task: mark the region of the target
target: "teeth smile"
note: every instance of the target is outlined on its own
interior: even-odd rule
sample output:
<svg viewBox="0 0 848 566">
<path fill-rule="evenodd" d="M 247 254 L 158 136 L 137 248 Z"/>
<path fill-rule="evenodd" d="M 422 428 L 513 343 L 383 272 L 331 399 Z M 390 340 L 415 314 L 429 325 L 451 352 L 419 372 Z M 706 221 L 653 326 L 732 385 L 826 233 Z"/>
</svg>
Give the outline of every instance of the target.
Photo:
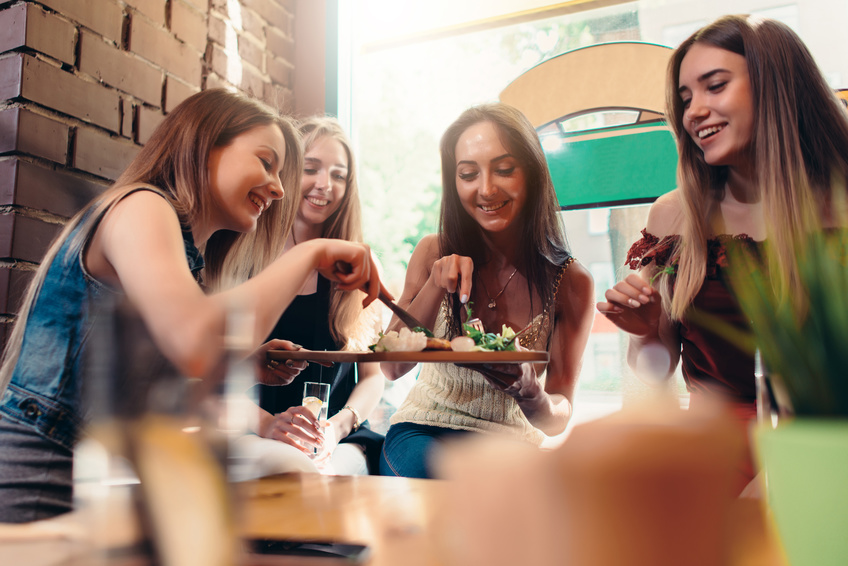
<svg viewBox="0 0 848 566">
<path fill-rule="evenodd" d="M 699 131 L 697 134 L 699 139 L 703 139 L 716 133 L 722 130 L 725 126 L 713 126 Z"/>
<path fill-rule="evenodd" d="M 321 207 L 325 206 L 329 204 L 329 200 L 324 199 L 320 199 L 313 197 L 306 197 L 306 200 L 312 204 L 316 206 L 320 206 Z"/>
<path fill-rule="evenodd" d="M 495 211 L 507 205 L 507 201 L 502 201 L 502 202 L 490 205 L 478 205 L 482 210 L 486 212 L 490 212 Z"/>
<path fill-rule="evenodd" d="M 252 194 L 248 196 L 252 203 L 254 203 L 260 210 L 260 214 L 263 212 L 266 207 L 266 205 L 265 201 L 256 196 L 257 195 L 252 195 Z"/>
</svg>

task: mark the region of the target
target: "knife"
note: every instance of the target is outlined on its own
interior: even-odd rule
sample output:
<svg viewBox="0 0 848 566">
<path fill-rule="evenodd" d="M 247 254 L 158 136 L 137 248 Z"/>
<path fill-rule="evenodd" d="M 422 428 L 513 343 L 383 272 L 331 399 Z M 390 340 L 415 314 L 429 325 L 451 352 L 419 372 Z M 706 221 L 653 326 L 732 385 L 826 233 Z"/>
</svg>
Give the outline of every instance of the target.
<svg viewBox="0 0 848 566">
<path fill-rule="evenodd" d="M 393 302 L 381 289 L 378 295 L 378 299 L 388 307 L 398 318 L 402 322 L 411 330 L 418 328 L 422 330 L 427 337 L 433 337 L 433 332 L 411 314 Z M 337 261 L 334 266 L 337 271 L 344 274 L 348 274 L 352 270 L 350 264 L 342 261 Z"/>
</svg>

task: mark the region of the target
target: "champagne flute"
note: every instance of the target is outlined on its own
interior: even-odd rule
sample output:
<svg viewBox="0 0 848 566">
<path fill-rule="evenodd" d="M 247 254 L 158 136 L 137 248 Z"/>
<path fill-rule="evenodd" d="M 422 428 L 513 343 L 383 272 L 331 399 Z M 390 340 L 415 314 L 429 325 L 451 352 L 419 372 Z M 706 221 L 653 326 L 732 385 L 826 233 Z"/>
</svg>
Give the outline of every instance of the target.
<svg viewBox="0 0 848 566">
<path fill-rule="evenodd" d="M 328 383 L 310 382 L 304 382 L 304 391 L 302 405 L 311 411 L 315 418 L 319 421 L 319 425 L 327 420 L 328 412 L 330 386 Z M 313 456 L 318 453 L 318 449 L 313 447 Z"/>
</svg>

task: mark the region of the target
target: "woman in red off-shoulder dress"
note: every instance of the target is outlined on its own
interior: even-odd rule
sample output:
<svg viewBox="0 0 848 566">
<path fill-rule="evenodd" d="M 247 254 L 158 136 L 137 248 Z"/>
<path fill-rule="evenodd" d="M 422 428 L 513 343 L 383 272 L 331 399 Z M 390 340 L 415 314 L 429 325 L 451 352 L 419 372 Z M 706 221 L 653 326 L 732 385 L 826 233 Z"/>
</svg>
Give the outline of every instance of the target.
<svg viewBox="0 0 848 566">
<path fill-rule="evenodd" d="M 707 395 L 718 395 L 730 402 L 744 430 L 756 414 L 753 356 L 692 320 L 693 308 L 740 327 L 748 325 L 723 277 L 728 267 L 727 246 L 732 242 L 758 250 L 766 239 L 773 251 L 765 265 L 777 294 L 791 301 L 803 294 L 794 260 L 792 247 L 800 234 L 836 224 L 832 210 L 832 180 L 848 178 L 848 118 L 803 43 L 787 26 L 775 21 L 728 15 L 693 34 L 676 49 L 669 64 L 666 113 L 679 145 L 678 189 L 660 197 L 651 208 L 643 236 L 630 250 L 628 262 L 635 271 L 606 292 L 606 300 L 596 308 L 630 336 L 628 363 L 640 368 L 650 351 L 656 377 L 669 378 L 679 363 L 690 394 L 690 407 L 700 404 Z M 740 465 L 739 492 L 755 476 L 750 456 Z"/>
</svg>

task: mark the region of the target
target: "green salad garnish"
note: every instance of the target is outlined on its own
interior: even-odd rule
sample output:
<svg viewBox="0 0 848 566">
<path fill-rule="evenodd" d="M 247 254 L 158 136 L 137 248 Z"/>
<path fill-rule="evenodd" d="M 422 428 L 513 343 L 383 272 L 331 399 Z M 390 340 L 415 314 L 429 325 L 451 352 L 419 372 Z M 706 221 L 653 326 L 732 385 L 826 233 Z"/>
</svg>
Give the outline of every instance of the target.
<svg viewBox="0 0 848 566">
<path fill-rule="evenodd" d="M 481 332 L 469 324 L 464 323 L 463 328 L 467 336 L 473 339 L 477 348 L 489 351 L 515 351 L 515 336 L 516 334 L 512 328 L 502 324 L 502 330 L 500 334 L 488 332 Z M 468 302 L 465 306 L 467 315 L 467 320 L 471 320 L 473 316 L 471 307 L 472 303 Z"/>
</svg>

